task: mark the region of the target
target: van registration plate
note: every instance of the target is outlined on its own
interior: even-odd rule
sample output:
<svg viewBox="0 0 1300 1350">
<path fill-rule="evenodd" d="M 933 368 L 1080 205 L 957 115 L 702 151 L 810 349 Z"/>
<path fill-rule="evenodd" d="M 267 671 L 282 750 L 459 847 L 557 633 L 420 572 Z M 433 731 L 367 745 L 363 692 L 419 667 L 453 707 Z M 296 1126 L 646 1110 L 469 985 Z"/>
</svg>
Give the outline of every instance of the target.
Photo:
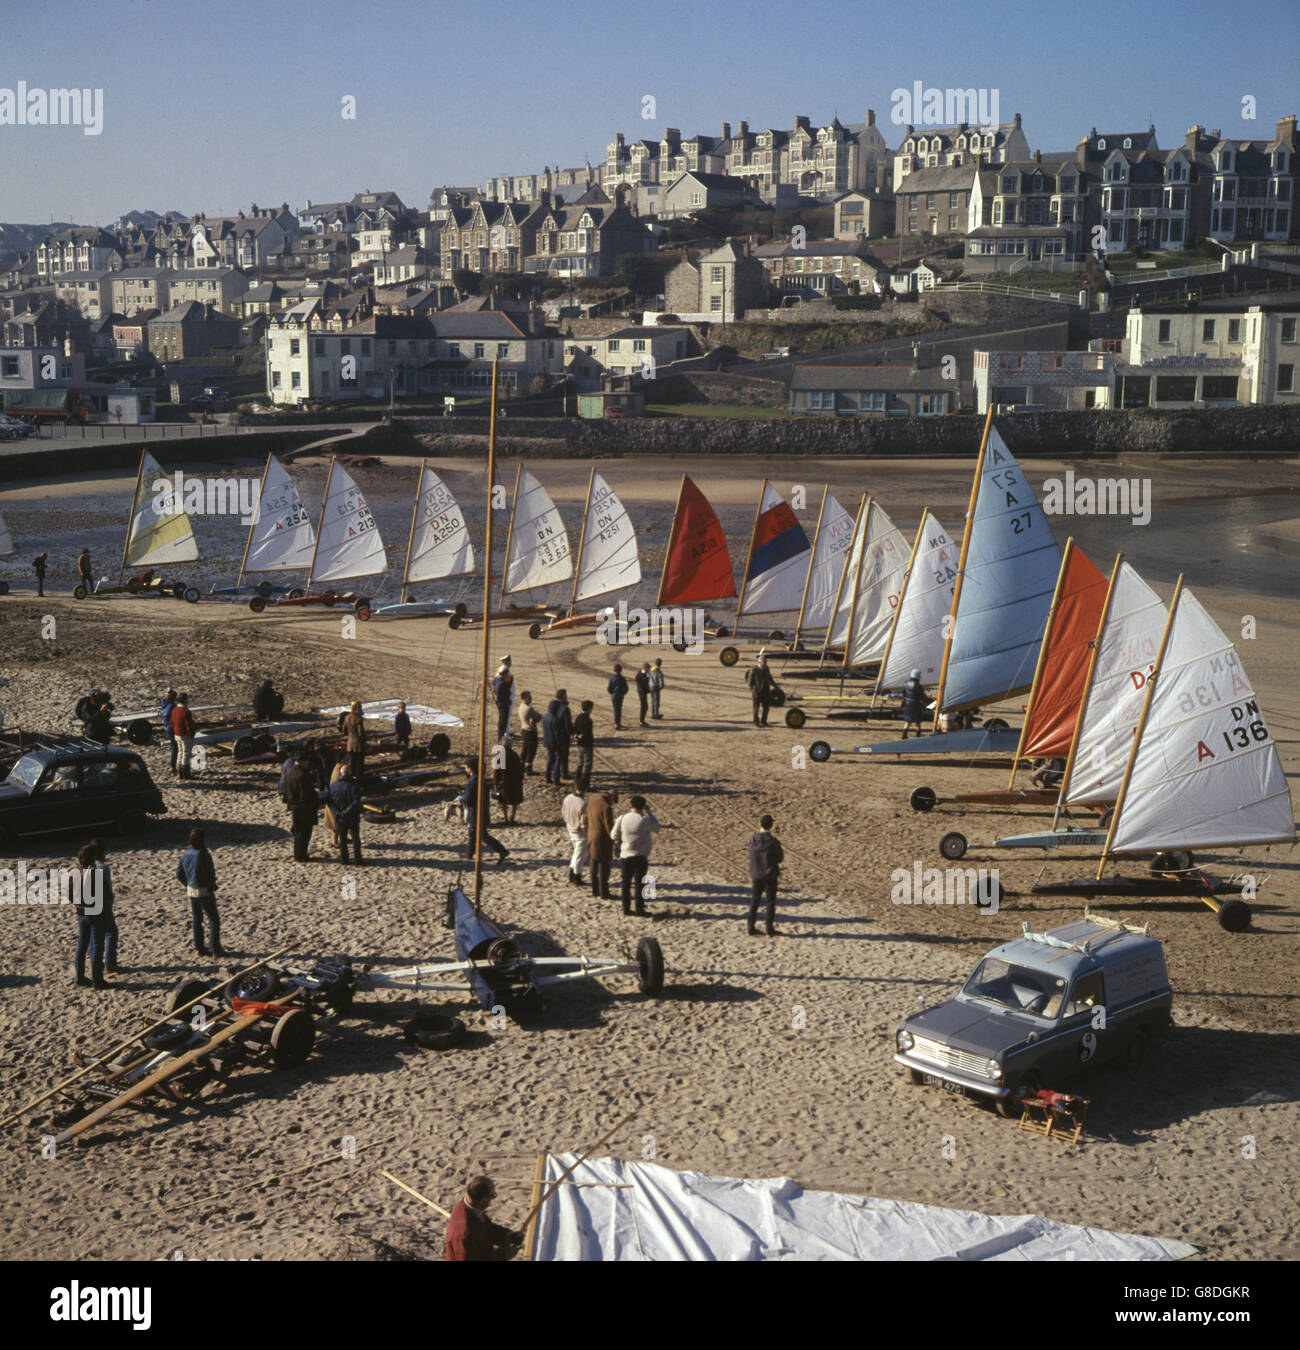
<svg viewBox="0 0 1300 1350">
<path fill-rule="evenodd" d="M 940 1088 L 956 1095 L 965 1095 L 965 1088 L 960 1084 L 936 1075 L 924 1074 L 923 1077 L 926 1084 Z"/>
</svg>

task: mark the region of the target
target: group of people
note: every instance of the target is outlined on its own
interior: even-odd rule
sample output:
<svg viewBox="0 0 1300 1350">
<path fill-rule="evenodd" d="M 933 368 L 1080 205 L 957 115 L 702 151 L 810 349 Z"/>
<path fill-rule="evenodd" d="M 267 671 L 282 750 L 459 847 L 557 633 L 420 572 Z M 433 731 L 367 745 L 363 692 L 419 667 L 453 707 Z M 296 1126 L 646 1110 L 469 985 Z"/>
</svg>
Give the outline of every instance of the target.
<svg viewBox="0 0 1300 1350">
<path fill-rule="evenodd" d="M 657 658 L 653 663 L 644 662 L 634 678 L 639 704 L 639 726 L 648 726 L 647 716 L 655 720 L 662 720 L 661 697 L 665 682 L 661 659 Z M 607 691 L 611 699 L 615 730 L 622 730 L 623 705 L 630 688 L 621 664 L 616 663 L 607 684 Z"/>
<path fill-rule="evenodd" d="M 180 779 L 190 779 L 193 775 L 193 754 L 198 727 L 188 705 L 189 695 L 183 692 L 178 694 L 175 689 L 169 689 L 160 701 L 160 715 L 169 745 L 171 771 Z"/>
<path fill-rule="evenodd" d="M 613 813 L 619 797 L 615 791 L 592 792 L 583 781 L 576 781 L 560 808 L 571 846 L 568 874 L 570 884 L 584 885 L 583 870 L 590 865 L 592 896 L 598 898 L 610 899 L 610 872 L 616 859 L 622 874 L 621 897 L 623 914 L 647 916 L 645 886 L 654 834 L 662 828 L 643 796 L 632 796 L 628 810 L 616 818 Z"/>
</svg>

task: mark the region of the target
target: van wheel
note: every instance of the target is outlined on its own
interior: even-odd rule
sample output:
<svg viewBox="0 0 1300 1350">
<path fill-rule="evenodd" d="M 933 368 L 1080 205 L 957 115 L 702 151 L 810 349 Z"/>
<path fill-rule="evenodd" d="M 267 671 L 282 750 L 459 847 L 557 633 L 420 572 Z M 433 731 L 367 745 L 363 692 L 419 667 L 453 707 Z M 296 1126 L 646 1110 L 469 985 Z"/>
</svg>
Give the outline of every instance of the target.
<svg viewBox="0 0 1300 1350">
<path fill-rule="evenodd" d="M 909 803 L 912 809 L 917 812 L 930 812 L 937 803 L 937 795 L 933 789 L 927 786 L 915 788 L 909 798 Z"/>
<path fill-rule="evenodd" d="M 1242 932 L 1251 924 L 1251 910 L 1246 903 L 1238 899 L 1228 899 L 1220 905 L 1217 914 L 1218 923 L 1225 930 L 1231 932 Z"/>
<path fill-rule="evenodd" d="M 785 724 L 792 729 L 801 729 L 806 723 L 807 717 L 805 711 L 796 707 L 792 707 L 787 709 L 784 715 Z"/>
<path fill-rule="evenodd" d="M 255 614 L 260 614 L 266 609 L 267 603 L 266 598 L 260 595 L 256 595 L 249 600 L 249 609 Z"/>
<path fill-rule="evenodd" d="M 88 594 L 88 590 L 84 584 L 79 584 L 74 587 L 72 594 L 74 598 L 78 600 L 84 600 Z"/>
<path fill-rule="evenodd" d="M 1146 1058 L 1150 1034 L 1146 1028 L 1142 1027 L 1137 1029 L 1130 1038 L 1124 1052 L 1124 1068 L 1128 1070 L 1136 1070 L 1142 1065 Z"/>
<path fill-rule="evenodd" d="M 720 663 L 725 667 L 733 667 L 739 662 L 739 652 L 737 648 L 729 645 L 725 647 L 720 651 L 719 656 Z"/>
<path fill-rule="evenodd" d="M 1001 1117 L 1012 1119 L 1017 1118 L 1024 1112 L 1019 1099 L 1041 1089 L 1041 1077 L 1035 1072 L 1031 1072 L 1018 1079 L 1008 1096 L 995 1101 L 996 1110 Z"/>
<path fill-rule="evenodd" d="M 964 835 L 955 831 L 944 834 L 939 845 L 939 851 L 946 860 L 957 860 L 965 856 L 967 849 L 967 841 Z"/>
</svg>

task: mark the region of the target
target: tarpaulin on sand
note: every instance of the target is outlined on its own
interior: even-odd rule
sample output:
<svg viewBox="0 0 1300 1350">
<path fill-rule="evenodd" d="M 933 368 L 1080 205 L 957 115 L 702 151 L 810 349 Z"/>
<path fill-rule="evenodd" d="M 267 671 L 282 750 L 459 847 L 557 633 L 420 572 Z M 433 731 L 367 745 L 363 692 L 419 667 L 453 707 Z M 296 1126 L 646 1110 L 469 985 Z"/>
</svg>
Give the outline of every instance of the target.
<svg viewBox="0 0 1300 1350">
<path fill-rule="evenodd" d="M 406 711 L 413 725 L 426 725 L 459 728 L 464 725 L 462 720 L 450 713 L 425 705 L 407 702 Z M 362 703 L 363 718 L 377 720 L 391 720 L 398 710 L 398 699 Z M 350 704 L 337 707 L 317 709 L 323 716 L 334 716 L 349 712 Z"/>
<path fill-rule="evenodd" d="M 1063 1224 L 1034 1215 L 996 1216 L 926 1205 L 805 1190 L 791 1179 L 740 1180 L 672 1170 L 654 1164 L 606 1158 L 581 1162 L 566 1180 L 597 1185 L 558 1186 L 546 1199 L 538 1216 L 534 1260 L 822 1260 L 1175 1260 L 1197 1250 L 1186 1243 Z M 578 1155 L 547 1155 L 544 1179 L 556 1181 Z"/>
</svg>

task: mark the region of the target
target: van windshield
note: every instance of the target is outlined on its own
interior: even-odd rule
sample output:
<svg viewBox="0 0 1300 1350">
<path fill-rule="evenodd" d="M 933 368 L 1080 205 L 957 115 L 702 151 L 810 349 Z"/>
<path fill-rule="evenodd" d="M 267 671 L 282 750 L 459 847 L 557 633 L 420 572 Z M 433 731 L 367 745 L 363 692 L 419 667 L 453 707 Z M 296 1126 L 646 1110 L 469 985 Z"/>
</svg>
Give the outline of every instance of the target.
<svg viewBox="0 0 1300 1350">
<path fill-rule="evenodd" d="M 983 999 L 1016 1011 L 1051 1017 L 1058 1015 L 1066 980 L 998 958 L 989 957 L 982 960 L 963 988 L 965 996 Z"/>
</svg>

